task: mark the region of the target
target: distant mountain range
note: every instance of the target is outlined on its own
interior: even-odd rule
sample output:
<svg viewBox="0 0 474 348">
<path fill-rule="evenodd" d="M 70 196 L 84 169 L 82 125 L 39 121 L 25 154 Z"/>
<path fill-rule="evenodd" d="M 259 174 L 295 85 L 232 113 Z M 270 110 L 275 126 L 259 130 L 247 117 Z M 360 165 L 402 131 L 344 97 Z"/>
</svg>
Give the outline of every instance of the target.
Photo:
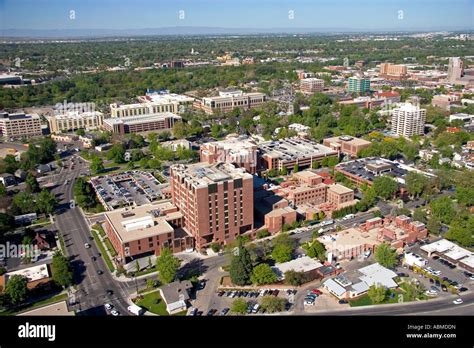
<svg viewBox="0 0 474 348">
<path fill-rule="evenodd" d="M 417 28 L 358 29 L 356 28 L 233 28 L 211 27 L 193 27 L 179 26 L 177 27 L 147 28 L 139 29 L 39 29 L 6 29 L 0 30 L 0 37 L 5 38 L 33 38 L 37 39 L 80 38 L 127 37 L 159 36 L 206 35 L 231 35 L 286 34 L 314 34 L 359 33 L 379 33 L 410 32 L 426 32 L 449 31 L 472 31 L 472 28 L 458 27 Z"/>
</svg>

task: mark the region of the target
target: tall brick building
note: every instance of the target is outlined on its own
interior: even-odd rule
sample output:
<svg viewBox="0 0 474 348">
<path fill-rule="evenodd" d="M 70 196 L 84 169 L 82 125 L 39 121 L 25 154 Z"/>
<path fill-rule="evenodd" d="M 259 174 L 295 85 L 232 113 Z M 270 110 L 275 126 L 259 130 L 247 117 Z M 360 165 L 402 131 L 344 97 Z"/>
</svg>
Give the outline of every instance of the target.
<svg viewBox="0 0 474 348">
<path fill-rule="evenodd" d="M 173 202 L 184 216 L 184 226 L 192 235 L 195 239 L 196 248 L 201 249 L 209 247 L 211 243 L 228 244 L 241 234 L 253 230 L 253 177 L 242 168 L 237 168 L 229 163 L 199 163 L 190 165 L 175 165 L 170 168 L 171 188 Z"/>
</svg>

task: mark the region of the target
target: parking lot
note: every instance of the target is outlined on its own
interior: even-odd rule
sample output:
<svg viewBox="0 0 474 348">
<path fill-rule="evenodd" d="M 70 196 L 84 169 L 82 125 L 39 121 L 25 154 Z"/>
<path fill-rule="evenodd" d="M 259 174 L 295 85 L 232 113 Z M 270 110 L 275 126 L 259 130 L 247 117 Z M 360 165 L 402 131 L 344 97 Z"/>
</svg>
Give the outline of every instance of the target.
<svg viewBox="0 0 474 348">
<path fill-rule="evenodd" d="M 161 184 L 151 173 L 140 171 L 128 171 L 122 173 L 95 177 L 90 180 L 101 202 L 108 210 L 112 210 L 118 207 L 133 205 L 141 205 L 149 203 L 157 199 L 163 198 L 163 190 L 169 186 L 168 184 Z"/>
<path fill-rule="evenodd" d="M 465 271 L 458 267 L 451 267 L 441 262 L 442 258 L 435 257 L 429 258 L 426 253 L 420 249 L 420 245 L 418 244 L 408 249 L 411 252 L 413 252 L 419 255 L 428 261 L 427 265 L 424 267 L 429 267 L 442 273 L 438 276 L 441 278 L 447 278 L 452 281 L 454 281 L 461 285 L 469 285 L 471 282 L 468 276 L 464 273 Z"/>
<path fill-rule="evenodd" d="M 265 310 L 260 307 L 260 300 L 265 296 L 273 296 L 283 298 L 287 300 L 286 311 L 291 311 L 293 306 L 295 295 L 297 291 L 293 289 L 253 289 L 255 290 L 247 289 L 231 289 L 227 290 L 217 290 L 215 293 L 211 294 L 212 299 L 209 305 L 209 308 L 197 308 L 195 315 L 231 315 L 230 309 L 234 301 L 239 298 L 245 300 L 247 303 L 247 315 L 258 314 L 265 314 Z M 199 297 L 199 291 L 198 289 L 197 297 Z M 192 314 L 192 309 L 188 312 Z"/>
</svg>

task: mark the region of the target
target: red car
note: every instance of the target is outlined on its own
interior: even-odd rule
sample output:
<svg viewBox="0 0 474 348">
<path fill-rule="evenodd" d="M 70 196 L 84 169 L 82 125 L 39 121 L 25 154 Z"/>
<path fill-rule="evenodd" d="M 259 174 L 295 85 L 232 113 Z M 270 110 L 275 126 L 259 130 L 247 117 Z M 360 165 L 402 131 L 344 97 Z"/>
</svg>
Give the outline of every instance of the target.
<svg viewBox="0 0 474 348">
<path fill-rule="evenodd" d="M 317 296 L 322 295 L 322 292 L 321 291 L 317 289 L 313 289 L 312 292 L 313 293 L 319 295 Z"/>
</svg>

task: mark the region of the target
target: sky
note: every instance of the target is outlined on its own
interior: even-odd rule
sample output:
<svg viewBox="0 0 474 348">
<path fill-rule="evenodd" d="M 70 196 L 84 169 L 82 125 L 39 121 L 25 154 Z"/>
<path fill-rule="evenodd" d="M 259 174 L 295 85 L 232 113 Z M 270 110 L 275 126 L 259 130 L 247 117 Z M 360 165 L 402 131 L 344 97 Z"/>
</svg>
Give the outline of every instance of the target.
<svg viewBox="0 0 474 348">
<path fill-rule="evenodd" d="M 430 29 L 452 27 L 474 28 L 474 0 L 0 0 L 0 29 L 137 29 L 184 26 L 235 28 L 346 28 L 375 30 L 392 29 Z"/>
</svg>

